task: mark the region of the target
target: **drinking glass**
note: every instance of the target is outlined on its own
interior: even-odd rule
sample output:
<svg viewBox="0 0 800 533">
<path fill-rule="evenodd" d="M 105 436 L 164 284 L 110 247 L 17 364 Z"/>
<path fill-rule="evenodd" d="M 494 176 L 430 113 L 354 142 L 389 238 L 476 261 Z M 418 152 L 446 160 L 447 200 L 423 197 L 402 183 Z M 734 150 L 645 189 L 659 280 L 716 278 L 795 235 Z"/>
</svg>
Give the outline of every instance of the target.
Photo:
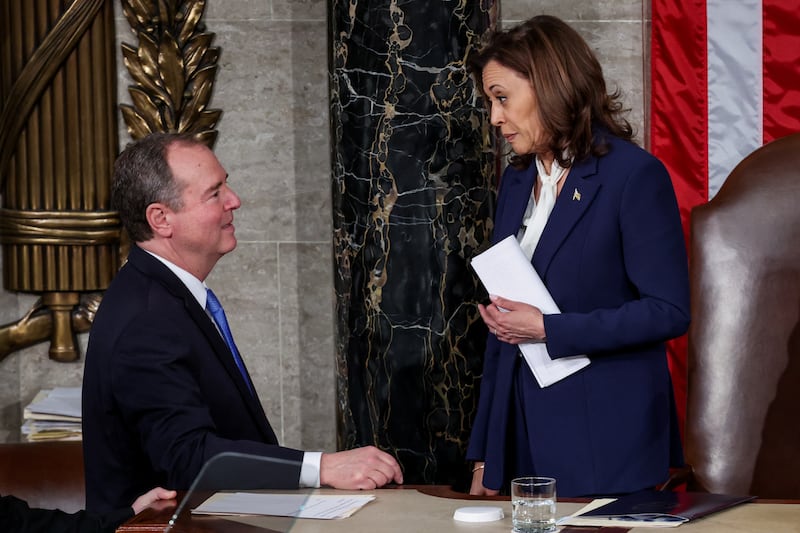
<svg viewBox="0 0 800 533">
<path fill-rule="evenodd" d="M 544 533 L 556 531 L 556 479 L 549 477 L 535 476 L 537 477 L 524 477 L 513 479 L 511 483 L 512 521 L 514 533 Z"/>
</svg>

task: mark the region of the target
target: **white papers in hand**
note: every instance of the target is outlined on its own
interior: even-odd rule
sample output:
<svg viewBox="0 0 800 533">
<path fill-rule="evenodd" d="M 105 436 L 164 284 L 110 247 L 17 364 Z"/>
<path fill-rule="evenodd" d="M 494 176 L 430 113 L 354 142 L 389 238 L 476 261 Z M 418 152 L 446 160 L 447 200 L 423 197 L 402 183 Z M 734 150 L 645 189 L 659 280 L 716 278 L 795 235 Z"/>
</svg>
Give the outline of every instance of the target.
<svg viewBox="0 0 800 533">
<path fill-rule="evenodd" d="M 560 311 L 541 279 L 521 249 L 518 242 L 514 236 L 510 236 L 473 258 L 471 264 L 489 293 L 511 300 L 530 304 L 540 309 L 543 314 L 556 314 Z M 540 386 L 547 387 L 589 365 L 590 359 L 584 355 L 580 355 L 555 359 L 550 359 L 545 342 L 519 343 L 520 350 Z"/>
<path fill-rule="evenodd" d="M 210 497 L 198 507 L 192 510 L 192 514 L 236 515 L 260 515 L 281 516 L 301 518 L 332 519 L 345 518 L 350 516 L 370 501 L 375 500 L 375 495 L 321 495 L 235 492 L 231 493 L 219 492 Z"/>
</svg>

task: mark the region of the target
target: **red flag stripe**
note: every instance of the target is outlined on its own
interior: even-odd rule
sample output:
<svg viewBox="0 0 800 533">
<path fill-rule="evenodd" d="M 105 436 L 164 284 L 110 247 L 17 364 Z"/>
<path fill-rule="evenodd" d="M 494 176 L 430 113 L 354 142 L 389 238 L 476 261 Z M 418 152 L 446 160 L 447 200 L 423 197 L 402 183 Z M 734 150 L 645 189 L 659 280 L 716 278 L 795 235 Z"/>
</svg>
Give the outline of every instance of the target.
<svg viewBox="0 0 800 533">
<path fill-rule="evenodd" d="M 763 87 L 764 143 L 800 131 L 800 6 L 796 0 L 763 0 Z"/>
<path fill-rule="evenodd" d="M 705 0 L 652 0 L 651 93 L 651 150 L 666 166 L 672 178 L 678 200 L 685 234 L 688 244 L 689 216 L 692 208 L 707 201 L 707 115 L 708 109 L 707 94 L 706 13 Z M 687 378 L 688 371 L 686 357 L 687 339 L 685 335 L 668 343 L 668 361 L 675 392 L 679 427 L 683 430 L 685 418 Z"/>
<path fill-rule="evenodd" d="M 652 85 L 651 122 L 651 151 L 666 165 L 673 180 L 685 228 L 688 232 L 689 211 L 695 206 L 707 202 L 707 94 L 706 9 L 705 0 L 654 0 L 652 5 L 653 29 L 651 72 Z"/>
</svg>

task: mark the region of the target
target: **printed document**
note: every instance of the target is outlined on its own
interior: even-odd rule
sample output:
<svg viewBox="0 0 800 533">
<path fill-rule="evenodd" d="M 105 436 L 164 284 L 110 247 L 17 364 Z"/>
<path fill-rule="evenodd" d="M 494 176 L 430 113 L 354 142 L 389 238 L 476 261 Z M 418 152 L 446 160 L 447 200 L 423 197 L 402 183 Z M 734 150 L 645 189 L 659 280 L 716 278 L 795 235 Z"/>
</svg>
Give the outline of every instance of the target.
<svg viewBox="0 0 800 533">
<path fill-rule="evenodd" d="M 514 236 L 509 236 L 482 253 L 474 257 L 471 264 L 489 293 L 508 299 L 529 304 L 539 308 L 543 314 L 555 314 L 560 312 L 552 297 L 530 262 L 526 257 Z M 519 343 L 520 350 L 540 386 L 547 387 L 589 365 L 590 359 L 584 355 L 580 355 L 555 359 L 551 359 L 547 351 L 546 343 L 541 342 Z"/>
<path fill-rule="evenodd" d="M 192 510 L 192 514 L 235 515 L 265 515 L 301 518 L 328 519 L 336 519 L 349 517 L 367 503 L 375 499 L 374 495 L 312 495 L 292 493 L 261 493 L 239 492 L 226 493 L 220 492 L 210 497 L 198 507 Z"/>
</svg>

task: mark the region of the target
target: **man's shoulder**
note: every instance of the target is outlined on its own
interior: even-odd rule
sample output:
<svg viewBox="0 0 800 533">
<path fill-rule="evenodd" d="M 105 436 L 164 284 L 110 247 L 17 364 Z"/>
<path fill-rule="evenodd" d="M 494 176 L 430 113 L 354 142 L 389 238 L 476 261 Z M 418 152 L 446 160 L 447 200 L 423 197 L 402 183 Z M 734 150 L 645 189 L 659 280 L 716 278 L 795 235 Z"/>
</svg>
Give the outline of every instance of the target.
<svg viewBox="0 0 800 533">
<path fill-rule="evenodd" d="M 182 286 L 179 279 L 162 263 L 139 248 L 132 248 L 127 260 L 116 274 L 109 286 L 103 298 L 115 298 L 121 296 L 125 298 L 163 293 L 175 293 L 175 287 Z"/>
<path fill-rule="evenodd" d="M 133 267 L 130 263 L 125 263 L 117 273 L 106 290 L 103 295 L 98 313 L 102 313 L 103 309 L 112 306 L 123 306 L 130 307 L 147 300 L 153 291 L 164 291 L 153 277 L 145 274 Z"/>
<path fill-rule="evenodd" d="M 126 262 L 117 274 L 103 295 L 92 326 L 92 334 L 103 333 L 113 335 L 113 331 L 120 331 L 126 328 L 125 324 L 146 321 L 160 321 L 168 317 L 183 314 L 185 310 L 185 298 L 168 287 L 168 280 L 145 273 Z"/>
</svg>

